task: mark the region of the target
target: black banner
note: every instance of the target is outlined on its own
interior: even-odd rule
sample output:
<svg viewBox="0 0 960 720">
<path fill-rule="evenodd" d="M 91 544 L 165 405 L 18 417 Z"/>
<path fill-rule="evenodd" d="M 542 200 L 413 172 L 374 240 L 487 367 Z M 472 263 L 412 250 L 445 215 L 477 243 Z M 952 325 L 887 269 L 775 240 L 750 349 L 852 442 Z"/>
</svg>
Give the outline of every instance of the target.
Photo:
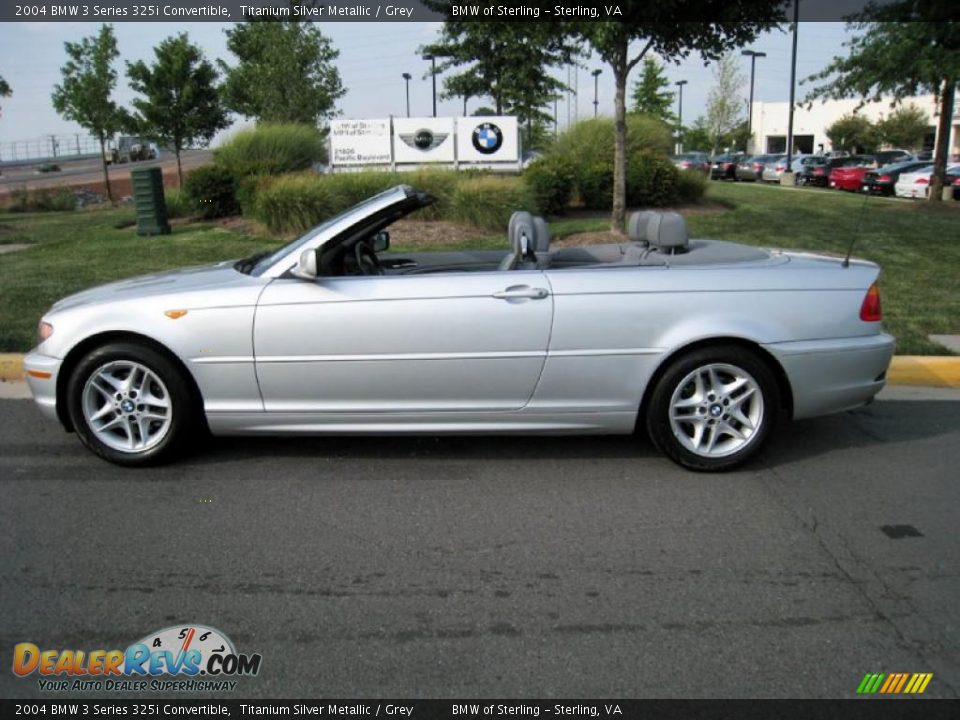
<svg viewBox="0 0 960 720">
<path fill-rule="evenodd" d="M 902 720 L 952 720 L 960 715 L 960 701 L 918 698 L 834 700 L 580 700 L 380 700 L 228 700 L 127 700 L 83 698 L 79 700 L 0 700 L 0 718 L 166 717 L 239 718 L 272 717 L 345 718 L 424 719 L 476 720 L 484 718 L 511 720 L 523 718 L 564 718 L 571 720 L 594 718 L 669 720 L 793 720 L 884 720 L 888 718 Z"/>
<path fill-rule="evenodd" d="M 409 22 L 442 21 L 448 19 L 514 22 L 599 21 L 662 21 L 662 17 L 655 15 L 655 5 L 644 0 L 501 0 L 454 1 L 443 3 L 440 12 L 417 0 L 401 0 L 394 2 L 355 0 L 205 0 L 145 0 L 139 3 L 127 0 L 5 0 L 0 5 L 0 22 L 26 21 L 31 22 L 240 22 L 253 19 L 268 20 L 296 20 L 318 22 Z M 801 21 L 839 21 L 862 11 L 868 0 L 800 0 L 800 17 Z M 724 22 L 728 3 L 689 0 L 689 22 Z M 792 1 L 783 0 L 758 21 L 786 21 L 792 18 Z"/>
</svg>

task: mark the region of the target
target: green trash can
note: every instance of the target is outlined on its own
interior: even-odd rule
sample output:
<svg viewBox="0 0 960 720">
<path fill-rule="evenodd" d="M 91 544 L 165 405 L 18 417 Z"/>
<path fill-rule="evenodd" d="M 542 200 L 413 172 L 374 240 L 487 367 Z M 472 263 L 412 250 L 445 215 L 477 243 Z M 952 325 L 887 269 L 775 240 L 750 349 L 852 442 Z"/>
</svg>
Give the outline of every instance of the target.
<svg viewBox="0 0 960 720">
<path fill-rule="evenodd" d="M 131 176 L 137 219 L 137 234 L 141 236 L 149 236 L 170 234 L 171 230 L 167 218 L 162 173 L 160 167 L 150 167 L 131 171 Z"/>
</svg>

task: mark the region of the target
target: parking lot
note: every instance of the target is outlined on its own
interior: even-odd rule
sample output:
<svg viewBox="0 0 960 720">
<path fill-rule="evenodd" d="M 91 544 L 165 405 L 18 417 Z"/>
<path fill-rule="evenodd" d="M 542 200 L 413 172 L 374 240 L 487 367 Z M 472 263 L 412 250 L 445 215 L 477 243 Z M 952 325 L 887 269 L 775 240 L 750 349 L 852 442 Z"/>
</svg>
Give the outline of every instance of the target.
<svg viewBox="0 0 960 720">
<path fill-rule="evenodd" d="M 782 426 L 761 461 L 730 475 L 684 473 L 638 438 L 395 438 L 215 440 L 208 451 L 173 467 L 127 471 L 94 459 L 74 437 L 43 421 L 28 400 L 2 400 L 0 434 L 0 603 L 4 609 L 0 645 L 8 649 L 25 640 L 48 648 L 123 648 L 154 630 L 180 623 L 203 623 L 225 631 L 241 651 L 263 653 L 261 675 L 241 680 L 237 697 L 851 697 L 866 672 L 934 672 L 927 696 L 956 697 L 960 688 L 960 537 L 956 530 L 960 451 L 960 391 L 895 388 L 861 411 Z M 0 696 L 37 696 L 37 681 L 0 673 Z"/>
</svg>

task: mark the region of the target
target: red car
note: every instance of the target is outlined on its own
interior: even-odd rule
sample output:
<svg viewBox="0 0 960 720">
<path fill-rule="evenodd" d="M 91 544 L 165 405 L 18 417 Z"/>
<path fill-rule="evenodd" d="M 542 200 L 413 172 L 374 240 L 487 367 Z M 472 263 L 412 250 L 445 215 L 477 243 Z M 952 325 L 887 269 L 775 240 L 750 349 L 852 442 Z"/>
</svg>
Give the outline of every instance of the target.
<svg viewBox="0 0 960 720">
<path fill-rule="evenodd" d="M 828 183 L 830 187 L 851 192 L 859 192 L 865 176 L 868 171 L 877 167 L 874 157 L 865 157 L 852 162 L 835 168 L 830 172 Z"/>
</svg>

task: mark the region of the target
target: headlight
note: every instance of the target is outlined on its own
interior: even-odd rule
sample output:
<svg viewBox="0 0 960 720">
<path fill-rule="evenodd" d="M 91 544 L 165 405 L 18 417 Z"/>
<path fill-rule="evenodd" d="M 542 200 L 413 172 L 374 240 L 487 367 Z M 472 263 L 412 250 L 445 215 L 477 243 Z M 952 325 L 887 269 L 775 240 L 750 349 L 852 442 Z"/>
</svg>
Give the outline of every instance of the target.
<svg viewBox="0 0 960 720">
<path fill-rule="evenodd" d="M 47 322 L 41 320 L 38 326 L 38 333 L 39 343 L 42 343 L 52 335 L 54 331 L 53 325 Z"/>
</svg>

